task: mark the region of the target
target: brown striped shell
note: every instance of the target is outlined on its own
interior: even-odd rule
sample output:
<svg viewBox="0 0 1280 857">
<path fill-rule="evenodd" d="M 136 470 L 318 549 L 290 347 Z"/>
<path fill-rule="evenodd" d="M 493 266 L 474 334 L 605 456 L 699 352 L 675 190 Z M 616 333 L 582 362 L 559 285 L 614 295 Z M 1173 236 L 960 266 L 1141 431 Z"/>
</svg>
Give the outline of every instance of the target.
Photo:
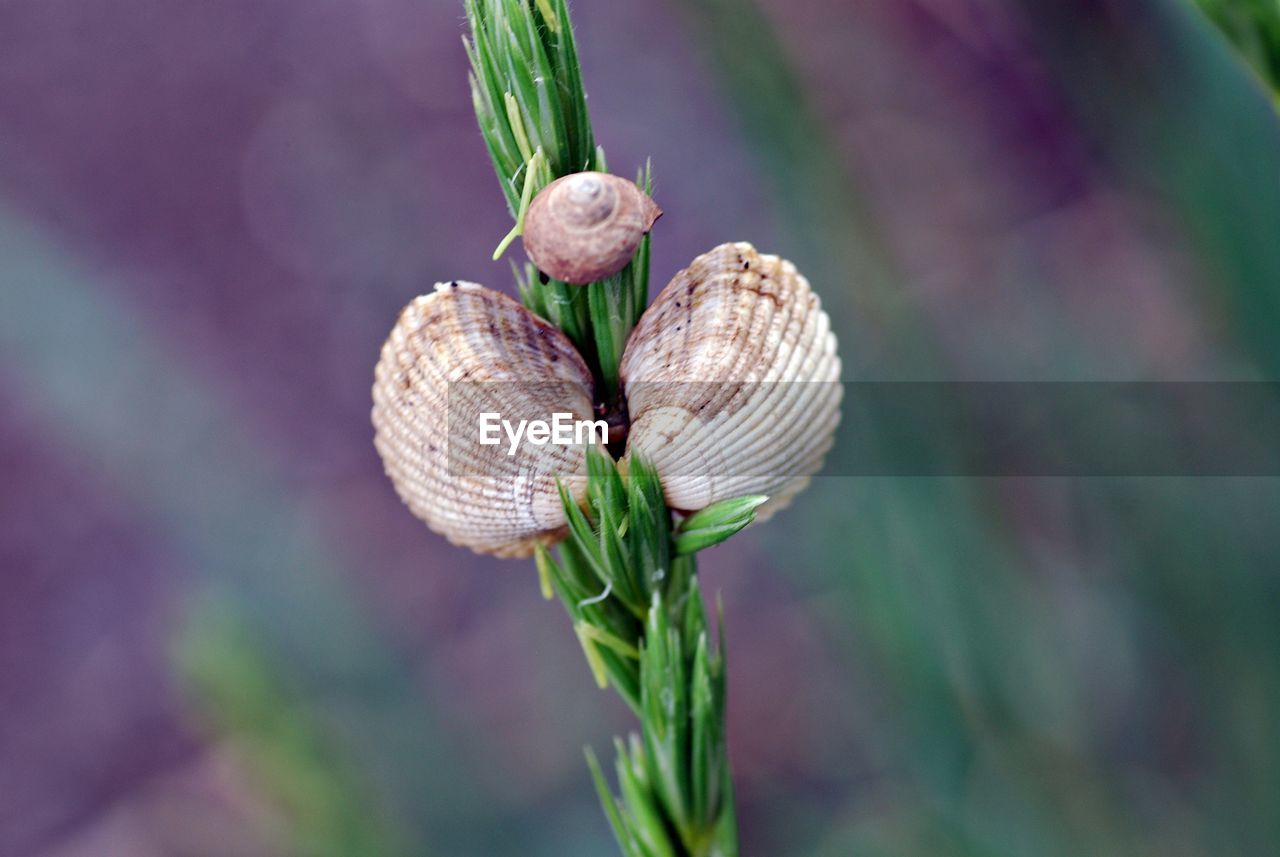
<svg viewBox="0 0 1280 857">
<path fill-rule="evenodd" d="M 566 522 L 555 479 L 559 475 L 579 500 L 585 489 L 585 449 L 574 445 L 520 446 L 515 456 L 508 456 L 505 436 L 497 447 L 479 444 L 478 415 L 493 412 L 506 419 L 550 419 L 555 412 L 572 413 L 575 420 L 592 418 L 592 374 L 565 335 L 505 295 L 472 283 L 438 284 L 434 293 L 417 298 L 404 309 L 384 345 L 375 372 L 372 415 L 376 447 L 399 496 L 416 516 L 455 544 L 498 556 L 522 556 L 563 536 Z"/>
<path fill-rule="evenodd" d="M 529 258 L 549 277 L 573 284 L 585 284 L 604 279 L 621 271 L 634 256 L 644 236 L 662 212 L 651 198 L 631 182 L 619 177 L 599 172 L 582 172 L 563 177 L 546 186 L 533 200 L 526 214 L 523 231 L 523 243 Z"/>
<path fill-rule="evenodd" d="M 746 494 L 766 494 L 772 498 L 759 512 L 762 519 L 788 503 L 821 467 L 840 419 L 841 366 L 829 320 L 808 282 L 790 262 L 759 253 L 748 243 L 716 246 L 674 277 L 646 311 L 627 343 L 620 370 L 631 418 L 627 454 L 641 453 L 657 467 L 669 506 L 681 511 L 693 512 L 713 502 Z"/>
</svg>

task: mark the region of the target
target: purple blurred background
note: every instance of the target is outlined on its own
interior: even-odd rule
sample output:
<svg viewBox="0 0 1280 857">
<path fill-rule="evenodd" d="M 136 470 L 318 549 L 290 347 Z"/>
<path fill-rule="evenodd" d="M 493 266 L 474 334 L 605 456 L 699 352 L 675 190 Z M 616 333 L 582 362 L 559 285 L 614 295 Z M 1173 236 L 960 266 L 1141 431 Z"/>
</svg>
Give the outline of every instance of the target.
<svg viewBox="0 0 1280 857">
<path fill-rule="evenodd" d="M 488 257 L 510 224 L 470 111 L 459 2 L 452 0 L 115 0 L 11 0 L 0 5 L 0 659 L 0 856 L 319 854 L 293 842 L 274 764 L 244 747 L 180 677 L 193 627 L 225 610 L 253 629 L 287 701 L 362 761 L 359 794 L 413 818 L 405 826 L 435 854 L 600 854 L 610 849 L 579 752 L 631 727 L 625 709 L 594 689 L 561 609 L 540 600 L 532 565 L 475 558 L 432 535 L 400 506 L 374 454 L 368 417 L 372 362 L 399 308 L 435 281 L 467 277 L 511 292 L 509 267 Z M 665 217 L 654 236 L 654 285 L 714 243 L 741 239 L 797 260 L 834 312 L 850 378 L 912 377 L 918 352 L 933 353 L 955 378 L 1015 379 L 1251 377 L 1203 299 L 1210 267 L 1193 249 L 1177 213 L 1134 181 L 1087 122 L 1090 94 L 1067 82 L 1015 7 L 973 0 L 767 0 L 762 7 L 810 104 L 753 111 L 729 53 L 753 47 L 717 41 L 715 4 L 580 2 L 573 6 L 597 136 L 623 175 L 651 156 Z M 841 586 L 840 512 L 875 500 L 843 480 L 827 480 L 770 527 L 750 531 L 703 560 L 709 590 L 722 590 L 729 621 L 731 736 L 747 854 L 846 853 L 838 832 L 895 802 L 892 694 L 856 652 L 858 619 L 831 591 Z M 1066 614 L 1098 700 L 1126 710 L 1139 659 L 1122 629 L 1127 613 L 1083 598 Z M 1026 568 L 1076 564 L 1064 494 L 1000 485 L 986 511 L 1030 539 Z M 829 162 L 778 168 L 769 122 L 817 128 Z M 1161 722 L 1162 775 L 1195 761 L 1194 730 L 1172 713 Z M 827 553 L 792 550 L 793 524 L 811 514 L 831 523 Z M 1099 33 L 1126 22 L 1094 12 Z"/>
</svg>

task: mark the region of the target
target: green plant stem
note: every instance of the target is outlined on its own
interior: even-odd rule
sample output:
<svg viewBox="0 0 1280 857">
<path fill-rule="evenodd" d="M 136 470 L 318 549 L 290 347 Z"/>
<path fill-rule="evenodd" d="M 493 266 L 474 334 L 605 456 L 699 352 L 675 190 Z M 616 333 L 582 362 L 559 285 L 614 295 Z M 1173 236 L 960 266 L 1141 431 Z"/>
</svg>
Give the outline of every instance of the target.
<svg viewBox="0 0 1280 857">
<path fill-rule="evenodd" d="M 476 117 L 516 227 L 499 248 L 520 235 L 529 198 L 558 177 L 585 170 L 608 171 L 604 152 L 594 141 L 570 19 L 564 0 L 465 0 L 471 36 L 465 43 L 471 66 L 470 82 Z M 647 235 L 632 262 L 617 275 L 582 287 L 543 277 L 532 264 L 516 271 L 521 297 L 527 307 L 565 332 L 595 372 L 602 404 L 607 408 L 618 405 L 618 368 L 623 344 L 647 304 L 649 241 Z M 648 166 L 638 174 L 637 182 L 647 193 L 653 190 Z"/>
<path fill-rule="evenodd" d="M 665 503 L 657 472 L 633 456 L 624 469 L 603 453 L 589 452 L 587 502 L 583 509 L 563 487 L 560 493 L 570 530 L 556 557 L 542 548 L 535 557 L 544 593 L 562 600 L 598 685 L 614 688 L 639 717 L 639 731 L 616 743 L 616 795 L 591 751 L 587 757 L 607 818 L 626 857 L 736 857 L 739 848 L 725 733 L 725 676 L 722 641 L 710 639 L 706 609 L 697 581 L 695 552 L 723 540 L 749 523 L 763 498 L 745 498 L 717 505 L 677 527 Z M 519 234 L 531 196 L 555 178 L 586 169 L 607 170 L 603 151 L 594 143 L 570 20 L 564 0 L 465 0 L 471 36 L 466 43 L 477 119 L 516 226 L 499 250 Z M 578 348 L 596 377 L 598 404 L 607 413 L 621 405 L 618 366 L 627 338 L 647 304 L 650 244 L 647 235 L 632 262 L 616 276 L 582 287 L 544 278 L 531 263 L 515 270 L 523 304 L 562 330 Z M 648 193 L 653 189 L 647 164 L 636 181 Z"/>
<path fill-rule="evenodd" d="M 680 554 L 670 511 L 664 504 L 658 473 L 641 459 L 630 458 L 625 474 L 606 455 L 588 453 L 587 509 L 581 509 L 566 490 L 561 493 L 571 532 L 554 559 L 545 548 L 537 553 L 538 568 L 568 611 L 597 681 L 602 688 L 612 685 L 640 719 L 640 731 L 617 743 L 616 773 L 621 796 L 614 796 L 593 754 L 587 753 L 599 793 L 618 842 L 628 857 L 732 857 L 737 854 L 737 835 L 725 731 L 725 671 L 722 640 L 712 641 L 693 554 Z M 753 517 L 754 506 L 741 514 Z"/>
</svg>

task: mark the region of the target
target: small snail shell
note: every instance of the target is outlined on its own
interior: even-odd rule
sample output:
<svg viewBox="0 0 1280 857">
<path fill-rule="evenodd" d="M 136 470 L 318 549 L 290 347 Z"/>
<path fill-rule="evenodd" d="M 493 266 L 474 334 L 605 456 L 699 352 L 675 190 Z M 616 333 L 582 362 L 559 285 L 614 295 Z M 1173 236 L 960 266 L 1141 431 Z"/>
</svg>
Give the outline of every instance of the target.
<svg viewBox="0 0 1280 857">
<path fill-rule="evenodd" d="M 398 494 L 414 514 L 452 542 L 478 552 L 506 556 L 529 555 L 537 544 L 550 544 L 563 536 L 566 522 L 555 479 L 560 475 L 575 498 L 585 493 L 585 451 L 581 446 L 548 444 L 534 448 L 522 443 L 516 455 L 510 457 L 505 435 L 498 446 L 480 445 L 479 414 L 493 412 L 514 423 L 521 419 L 550 420 L 554 413 L 571 413 L 576 420 L 592 418 L 592 375 L 567 337 L 507 296 L 474 283 L 437 284 L 435 293 L 414 299 L 403 311 L 383 347 L 375 372 L 372 415 L 376 447 Z"/>
<path fill-rule="evenodd" d="M 633 183 L 617 176 L 596 172 L 583 172 L 566 176 L 552 182 L 535 197 L 526 214 L 523 235 L 524 247 L 531 260 L 549 277 L 573 284 L 585 284 L 604 279 L 622 270 L 635 254 L 643 237 L 662 213 L 653 200 Z"/>
<path fill-rule="evenodd" d="M 840 362 L 828 317 L 806 279 L 788 261 L 759 253 L 748 243 L 724 244 L 699 257 L 666 286 L 640 320 L 625 348 L 620 370 L 632 422 L 627 443 L 628 455 L 639 452 L 653 463 L 661 477 L 669 506 L 690 513 L 725 498 L 756 493 L 772 497 L 758 514 L 763 519 L 787 504 L 821 467 L 840 418 Z"/>
</svg>

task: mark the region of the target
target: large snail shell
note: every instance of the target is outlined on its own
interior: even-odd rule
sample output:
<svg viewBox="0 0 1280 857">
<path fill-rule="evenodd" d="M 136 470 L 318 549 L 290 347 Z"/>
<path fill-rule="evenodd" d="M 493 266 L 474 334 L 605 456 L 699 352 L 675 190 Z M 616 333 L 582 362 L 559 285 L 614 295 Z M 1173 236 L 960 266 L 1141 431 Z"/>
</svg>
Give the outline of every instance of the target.
<svg viewBox="0 0 1280 857">
<path fill-rule="evenodd" d="M 828 317 L 809 284 L 790 262 L 758 253 L 749 243 L 724 244 L 701 256 L 674 277 L 643 316 L 627 343 L 620 369 L 631 418 L 627 454 L 640 453 L 656 465 L 670 507 L 691 513 L 721 499 L 756 493 L 772 497 L 760 511 L 762 519 L 788 503 L 820 468 L 840 419 L 840 362 Z"/>
<path fill-rule="evenodd" d="M 573 284 L 585 284 L 604 279 L 622 270 L 635 254 L 643 237 L 662 213 L 651 198 L 631 182 L 616 176 L 597 172 L 583 172 L 563 177 L 551 183 L 534 198 L 526 214 L 523 237 L 526 252 L 538 268 L 549 277 Z"/>
<path fill-rule="evenodd" d="M 529 555 L 537 544 L 554 542 L 563 536 L 566 521 L 554 478 L 560 475 L 579 500 L 585 491 L 585 451 L 581 446 L 548 444 L 534 448 L 526 442 L 510 457 L 506 435 L 497 446 L 479 444 L 479 414 L 493 412 L 508 420 L 551 419 L 554 413 L 571 413 L 576 421 L 592 418 L 592 375 L 567 337 L 510 298 L 472 283 L 437 284 L 435 293 L 414 299 L 403 311 L 383 347 L 375 372 L 372 415 L 376 447 L 398 494 L 414 514 L 452 542 L 479 552 L 505 556 Z"/>
</svg>

